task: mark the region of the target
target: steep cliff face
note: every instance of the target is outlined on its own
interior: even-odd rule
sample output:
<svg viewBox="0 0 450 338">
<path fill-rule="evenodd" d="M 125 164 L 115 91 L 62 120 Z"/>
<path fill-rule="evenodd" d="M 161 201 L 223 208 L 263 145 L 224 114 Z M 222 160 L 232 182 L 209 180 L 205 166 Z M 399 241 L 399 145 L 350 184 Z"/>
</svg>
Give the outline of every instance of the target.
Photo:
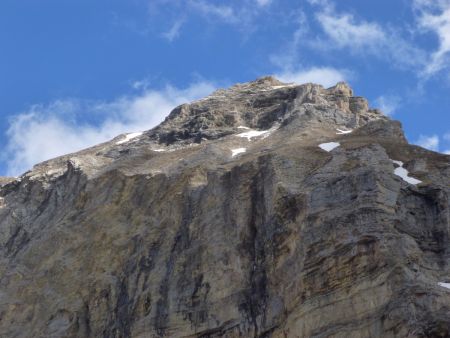
<svg viewBox="0 0 450 338">
<path fill-rule="evenodd" d="M 42 163 L 16 180 L 2 180 L 0 211 L 0 337 L 380 337 L 450 337 L 450 279 L 450 201 L 450 157 L 407 144 L 400 124 L 369 108 L 366 99 L 353 96 L 352 90 L 343 82 L 328 90 L 313 84 L 299 85 L 284 84 L 271 77 L 217 91 L 208 97 L 176 108 L 160 126 L 141 134 L 125 135 L 87 150 Z"/>
</svg>

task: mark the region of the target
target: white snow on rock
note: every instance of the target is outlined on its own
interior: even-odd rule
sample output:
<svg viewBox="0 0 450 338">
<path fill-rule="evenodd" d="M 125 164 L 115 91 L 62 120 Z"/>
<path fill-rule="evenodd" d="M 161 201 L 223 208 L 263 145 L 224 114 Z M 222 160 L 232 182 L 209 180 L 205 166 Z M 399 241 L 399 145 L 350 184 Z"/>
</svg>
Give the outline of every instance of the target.
<svg viewBox="0 0 450 338">
<path fill-rule="evenodd" d="M 291 84 L 281 85 L 272 86 L 272 89 L 278 89 L 288 87 L 294 87 L 298 85 L 294 83 Z"/>
<path fill-rule="evenodd" d="M 247 132 L 245 132 L 237 135 L 235 136 L 246 138 L 250 141 L 253 137 L 257 137 L 268 133 L 270 131 L 263 131 L 251 130 Z"/>
<path fill-rule="evenodd" d="M 352 132 L 354 130 L 346 130 L 336 129 L 338 132 L 336 134 L 340 135 L 344 134 L 348 134 Z"/>
<path fill-rule="evenodd" d="M 130 133 L 125 135 L 125 139 L 121 140 L 115 143 L 118 145 L 121 144 L 128 142 L 133 139 L 142 135 L 144 133 L 140 132 L 136 132 L 134 133 Z"/>
<path fill-rule="evenodd" d="M 169 152 L 167 153 L 178 151 L 184 149 L 198 147 L 201 145 L 198 143 L 189 143 L 191 144 L 179 145 L 175 144 L 175 145 L 168 146 L 165 148 L 159 148 L 151 149 L 152 151 L 157 152 Z"/>
<path fill-rule="evenodd" d="M 336 142 L 331 142 L 327 143 L 323 143 L 319 145 L 320 148 L 328 152 L 329 152 L 336 148 L 340 146 L 340 143 Z"/>
<path fill-rule="evenodd" d="M 239 128 L 248 130 L 248 131 L 235 135 L 236 136 L 246 138 L 247 138 L 249 142 L 253 138 L 262 136 L 263 139 L 269 136 L 272 132 L 277 130 L 279 128 L 279 124 L 277 123 L 270 128 L 271 129 L 259 131 L 257 130 L 253 130 L 249 128 L 245 127 L 237 127 Z"/>
<path fill-rule="evenodd" d="M 447 283 L 439 282 L 438 285 L 445 288 L 450 289 L 450 283 Z"/>
<path fill-rule="evenodd" d="M 239 154 L 244 153 L 246 152 L 246 148 L 237 148 L 235 149 L 231 149 L 232 155 L 232 157 L 234 157 Z"/>
<path fill-rule="evenodd" d="M 242 133 L 236 135 L 236 136 L 246 138 L 247 138 L 250 142 L 252 138 L 257 137 L 264 135 L 268 136 L 267 134 L 271 133 L 270 132 L 270 130 L 259 131 L 255 130 L 249 130 L 249 131 Z"/>
<path fill-rule="evenodd" d="M 243 126 L 239 126 L 236 128 L 241 129 L 249 130 L 250 128 Z"/>
<path fill-rule="evenodd" d="M 408 183 L 415 185 L 423 182 L 419 180 L 409 176 L 408 177 L 409 173 L 404 167 L 403 169 L 403 163 L 404 162 L 400 161 L 393 160 L 391 161 L 399 166 L 394 170 L 394 174 L 400 177 L 405 181 Z"/>
</svg>

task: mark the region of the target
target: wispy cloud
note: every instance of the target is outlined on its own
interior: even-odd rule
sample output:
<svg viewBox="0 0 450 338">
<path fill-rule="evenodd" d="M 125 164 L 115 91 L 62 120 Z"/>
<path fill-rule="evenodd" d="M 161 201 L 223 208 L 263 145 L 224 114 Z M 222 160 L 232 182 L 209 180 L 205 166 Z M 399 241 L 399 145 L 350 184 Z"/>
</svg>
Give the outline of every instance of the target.
<svg viewBox="0 0 450 338">
<path fill-rule="evenodd" d="M 438 151 L 439 147 L 439 143 L 440 143 L 438 135 L 433 135 L 429 136 L 425 135 L 420 135 L 419 139 L 414 143 L 424 148 L 435 151 Z"/>
<path fill-rule="evenodd" d="M 441 144 L 441 139 L 438 135 L 434 134 L 435 135 L 420 135 L 419 139 L 414 143 L 426 149 L 427 149 L 445 154 L 449 154 L 450 156 L 450 149 L 445 149 Z M 446 141 L 450 141 L 450 134 L 447 134 L 443 135 L 442 139 Z M 441 149 L 444 148 L 444 150 Z"/>
<path fill-rule="evenodd" d="M 321 47 L 336 48 L 346 48 L 351 46 L 353 50 L 359 51 L 363 48 L 366 52 L 368 47 L 371 52 L 375 52 L 380 45 L 384 44 L 387 39 L 387 35 L 384 29 L 378 24 L 374 22 L 370 22 L 357 18 L 352 14 L 343 12 L 339 13 L 336 8 L 334 2 L 327 0 L 307 0 L 310 4 L 318 7 L 315 17 L 328 39 L 327 41 L 321 39 L 316 45 Z"/>
<path fill-rule="evenodd" d="M 431 32 L 437 35 L 439 42 L 437 49 L 431 54 L 430 59 L 424 70 L 425 76 L 430 76 L 445 68 L 449 67 L 450 63 L 450 1 L 446 0 L 415 0 L 414 3 L 418 17 L 418 23 L 423 30 Z"/>
<path fill-rule="evenodd" d="M 444 134 L 443 138 L 446 142 L 450 142 L 450 132 L 445 134 Z M 442 152 L 445 154 L 449 154 L 450 156 L 450 149 L 445 150 Z"/>
<path fill-rule="evenodd" d="M 406 4 L 414 10 L 415 21 L 409 21 L 404 24 L 380 22 L 366 19 L 355 13 L 341 10 L 338 1 L 326 0 L 307 0 L 311 7 L 305 6 L 305 2 L 290 6 L 288 12 L 282 10 L 268 11 L 268 7 L 277 3 L 273 0 L 212 1 L 204 0 L 152 0 L 150 6 L 153 12 L 167 16 L 166 22 L 171 22 L 160 35 L 172 42 L 180 36 L 183 27 L 188 25 L 192 17 L 206 21 L 210 27 L 218 23 L 226 24 L 239 30 L 245 40 L 257 31 L 265 29 L 267 22 L 279 27 L 293 25 L 299 20 L 294 14 L 308 11 L 308 18 L 302 20 L 305 25 L 298 25 L 299 29 L 296 34 L 305 37 L 301 42 L 303 48 L 312 49 L 324 55 L 332 50 L 341 50 L 358 57 L 365 56 L 373 57 L 386 62 L 398 69 L 413 71 L 420 78 L 429 77 L 450 66 L 450 0 L 413 0 Z M 419 36 L 423 37 L 422 33 L 431 33 L 438 37 L 438 46 L 432 50 L 416 39 Z M 319 25 L 320 29 L 306 33 L 308 21 L 314 21 Z M 295 43 L 287 49 L 285 58 L 289 58 L 300 45 Z M 176 19 L 180 12 L 185 14 L 185 20 Z M 410 29 L 413 24 L 419 29 Z"/>
<path fill-rule="evenodd" d="M 310 28 L 307 16 L 303 11 L 299 10 L 294 13 L 296 28 L 293 32 L 291 37 L 287 41 L 284 46 L 280 47 L 280 52 L 273 53 L 270 57 L 271 63 L 279 69 L 275 73 L 276 77 L 285 82 L 292 82 L 300 84 L 307 83 L 314 83 L 323 85 L 325 87 L 330 87 L 341 81 L 348 81 L 354 76 L 350 71 L 343 69 L 338 69 L 331 66 L 317 65 L 308 65 L 302 64 L 299 52 L 302 47 L 302 43 L 307 40 L 310 33 Z"/>
<path fill-rule="evenodd" d="M 315 16 L 322 29 L 326 37 L 325 39 L 320 37 L 312 45 L 317 49 L 327 50 L 332 49 L 345 49 L 354 54 L 373 56 L 390 62 L 395 66 L 399 68 L 406 68 L 419 69 L 423 68 L 426 63 L 426 53 L 411 42 L 403 38 L 402 35 L 392 28 L 386 28 L 375 22 L 370 22 L 356 17 L 352 14 L 346 13 L 337 13 L 333 5 L 329 2 L 325 2 L 321 4 L 322 8 Z"/>
<path fill-rule="evenodd" d="M 132 81 L 130 84 L 133 89 L 137 91 L 145 91 L 149 88 L 151 83 L 149 79 L 147 78 L 143 78 L 143 79 Z"/>
<path fill-rule="evenodd" d="M 445 69 L 450 68 L 450 0 L 414 0 L 412 4 L 417 24 L 420 33 L 432 33 L 438 37 L 438 47 L 433 50 L 418 45 L 414 38 L 409 35 L 409 31 L 407 26 L 382 25 L 376 22 L 369 22 L 352 14 L 343 12 L 339 13 L 335 7 L 334 2 L 327 0 L 309 0 L 310 3 L 320 8 L 315 17 L 322 28 L 327 39 L 320 38 L 312 45 L 319 49 L 347 49 L 353 53 L 365 55 L 371 55 L 390 62 L 396 67 L 415 71 L 419 78 L 427 78 Z"/>
<path fill-rule="evenodd" d="M 295 28 L 292 34 L 282 46 L 280 46 L 279 51 L 272 53 L 269 57 L 270 62 L 280 69 L 286 70 L 290 70 L 298 66 L 300 57 L 299 56 L 299 52 L 301 45 L 302 41 L 306 40 L 308 36 L 310 28 L 307 16 L 303 11 L 298 10 L 293 13 Z"/>
<path fill-rule="evenodd" d="M 256 0 L 257 5 L 262 7 L 267 6 L 273 1 L 271 0 Z"/>
<path fill-rule="evenodd" d="M 310 28 L 307 16 L 302 10 L 298 10 L 293 13 L 296 28 L 293 32 L 291 36 L 284 45 L 280 47 L 280 51 L 272 54 L 269 58 L 272 64 L 278 69 L 275 73 L 276 77 L 285 82 L 292 82 L 300 84 L 307 83 L 314 83 L 323 85 L 325 87 L 330 87 L 341 81 L 347 81 L 352 77 L 352 73 L 347 70 L 335 68 L 331 66 L 317 65 L 306 65 L 302 63 L 301 56 L 299 52 L 302 47 L 302 43 L 307 40 L 310 33 Z"/>
<path fill-rule="evenodd" d="M 336 15 L 327 11 L 317 13 L 317 18 L 324 31 L 333 42 L 335 47 L 342 48 L 352 46 L 355 48 L 376 48 L 385 42 L 386 36 L 382 28 L 377 24 L 364 21 L 357 22 L 353 16 L 349 14 Z"/>
<path fill-rule="evenodd" d="M 376 105 L 385 115 L 393 115 L 400 105 L 401 101 L 400 97 L 393 95 L 383 95 L 374 100 Z"/>
<path fill-rule="evenodd" d="M 179 19 L 175 21 L 168 31 L 165 32 L 161 35 L 170 42 L 172 42 L 180 36 L 181 27 L 182 27 L 185 21 L 184 19 Z"/>
<path fill-rule="evenodd" d="M 198 11 L 206 16 L 210 18 L 218 18 L 230 23 L 235 23 L 238 19 L 233 7 L 226 5 L 217 5 L 210 2 L 205 1 L 201 0 L 189 0 L 188 3 L 190 7 Z"/>
<path fill-rule="evenodd" d="M 290 71 L 286 70 L 276 75 L 281 81 L 286 82 L 292 82 L 300 84 L 307 83 L 314 83 L 323 85 L 325 87 L 330 87 L 341 81 L 347 81 L 351 75 L 348 71 L 335 69 L 330 67 L 312 67 L 312 68 Z"/>
<path fill-rule="evenodd" d="M 426 79 L 450 67 L 450 0 L 414 0 L 410 2 L 414 13 L 416 28 L 411 36 L 410 25 L 393 25 L 370 22 L 346 12 L 338 12 L 334 2 L 330 0 L 308 0 L 308 2 L 319 9 L 315 16 L 327 39 L 320 38 L 311 44 L 318 49 L 345 49 L 353 53 L 375 56 L 391 63 L 398 68 L 413 70 L 420 79 Z M 438 44 L 434 50 L 417 42 L 416 37 L 425 33 L 431 33 L 437 37 Z"/>
<path fill-rule="evenodd" d="M 69 99 L 56 101 L 46 105 L 34 105 L 28 111 L 18 114 L 12 119 L 7 133 L 8 143 L 3 157 L 6 162 L 8 175 L 15 176 L 29 169 L 35 164 L 51 158 L 76 151 L 108 140 L 122 133 L 147 130 L 161 122 L 175 106 L 205 96 L 214 90 L 214 85 L 204 81 L 195 83 L 184 89 L 179 89 L 172 86 L 167 86 L 161 90 L 147 90 L 135 95 L 122 97 L 110 102 L 97 102 Z M 86 116 L 95 117 L 96 123 L 90 124 L 85 122 Z"/>
<path fill-rule="evenodd" d="M 204 20 L 208 27 L 214 27 L 218 24 L 224 24 L 240 31 L 245 40 L 261 27 L 261 23 L 260 19 L 262 14 L 268 15 L 272 18 L 273 14 L 266 10 L 275 0 L 239 0 L 227 1 L 191 0 L 151 0 L 148 11 L 151 18 L 150 23 L 156 21 L 163 16 L 166 17 L 166 22 L 174 22 L 160 34 L 170 42 L 174 41 L 182 32 L 182 28 L 194 20 Z M 183 19 L 179 19 L 179 13 L 183 13 Z"/>
</svg>

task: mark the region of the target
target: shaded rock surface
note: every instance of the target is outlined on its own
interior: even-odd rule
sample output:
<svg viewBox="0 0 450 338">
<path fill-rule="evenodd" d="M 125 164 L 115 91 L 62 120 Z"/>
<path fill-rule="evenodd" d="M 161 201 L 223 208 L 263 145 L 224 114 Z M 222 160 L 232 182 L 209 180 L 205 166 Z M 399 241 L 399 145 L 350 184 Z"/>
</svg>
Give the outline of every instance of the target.
<svg viewBox="0 0 450 338">
<path fill-rule="evenodd" d="M 19 178 L 0 180 L 0 337 L 379 337 L 450 337 L 450 290 L 437 284 L 449 281 L 450 157 L 407 144 L 400 123 L 389 119 L 342 83 L 328 89 L 313 84 L 293 85 L 268 77 L 215 92 L 204 99 L 175 108 L 162 124 L 124 143 L 125 135 L 92 148 L 39 164 Z M 394 160 L 403 162 L 410 175 L 423 182 L 413 186 L 394 174 Z M 336 141 L 340 146 L 327 153 L 319 144 Z M 232 157 L 233 149 L 245 150 Z"/>
</svg>

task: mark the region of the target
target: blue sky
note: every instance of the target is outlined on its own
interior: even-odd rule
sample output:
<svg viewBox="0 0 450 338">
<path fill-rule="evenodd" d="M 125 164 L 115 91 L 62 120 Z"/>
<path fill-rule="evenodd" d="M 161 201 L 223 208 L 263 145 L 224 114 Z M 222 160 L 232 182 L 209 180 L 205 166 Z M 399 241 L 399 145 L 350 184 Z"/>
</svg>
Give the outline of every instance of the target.
<svg viewBox="0 0 450 338">
<path fill-rule="evenodd" d="M 107 140 L 121 133 L 149 129 L 162 120 L 175 105 L 206 95 L 217 88 L 252 80 L 263 75 L 274 74 L 285 81 L 314 82 L 329 86 L 342 79 L 349 82 L 357 95 L 366 96 L 373 107 L 378 107 L 403 123 L 409 141 L 439 152 L 450 152 L 450 0 L 237 0 L 221 1 L 208 0 L 1 0 L 0 5 L 0 139 L 3 151 L 0 161 L 0 175 L 18 175 L 38 162 Z"/>
</svg>

